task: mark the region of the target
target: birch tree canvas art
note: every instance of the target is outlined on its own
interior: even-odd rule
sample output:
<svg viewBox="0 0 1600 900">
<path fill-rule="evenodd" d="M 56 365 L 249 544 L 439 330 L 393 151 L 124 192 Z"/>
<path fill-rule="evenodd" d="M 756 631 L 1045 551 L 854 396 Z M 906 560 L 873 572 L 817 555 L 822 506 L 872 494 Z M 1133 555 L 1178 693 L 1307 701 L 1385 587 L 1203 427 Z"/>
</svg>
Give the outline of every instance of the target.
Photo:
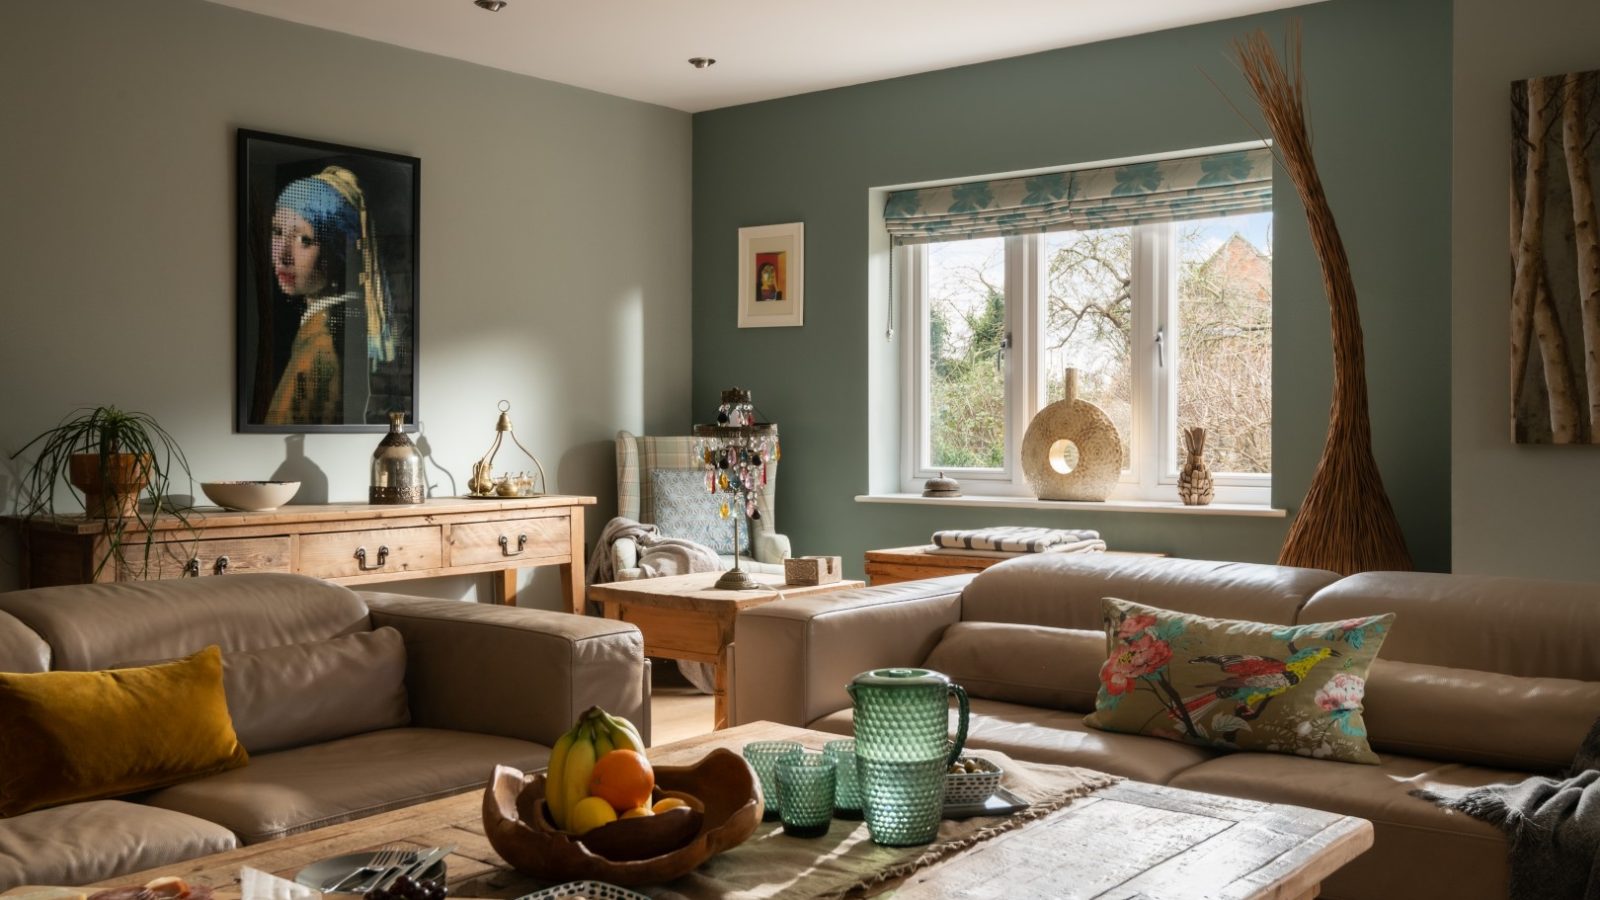
<svg viewBox="0 0 1600 900">
<path fill-rule="evenodd" d="M 1510 250 L 1513 266 L 1510 349 L 1512 438 L 1517 443 L 1600 443 L 1600 225 L 1597 221 L 1594 175 L 1600 166 L 1600 71 L 1528 79 L 1512 85 L 1512 164 L 1509 188 Z"/>
</svg>

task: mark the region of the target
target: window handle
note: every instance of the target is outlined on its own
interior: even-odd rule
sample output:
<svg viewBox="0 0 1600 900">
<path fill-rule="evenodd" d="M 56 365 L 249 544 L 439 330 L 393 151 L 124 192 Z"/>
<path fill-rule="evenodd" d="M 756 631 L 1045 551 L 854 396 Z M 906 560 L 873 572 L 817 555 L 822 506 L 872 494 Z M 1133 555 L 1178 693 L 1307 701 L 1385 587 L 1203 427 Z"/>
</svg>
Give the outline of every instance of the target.
<svg viewBox="0 0 1600 900">
<path fill-rule="evenodd" d="M 997 373 L 1003 374 L 1006 357 L 1012 345 L 1012 336 L 1010 332 L 1006 332 L 1001 339 L 999 347 L 999 351 L 996 355 L 996 365 Z"/>
<path fill-rule="evenodd" d="M 1165 362 L 1164 329 L 1159 327 L 1155 338 L 1155 342 L 1158 359 L 1158 367 L 1165 368 Z"/>
</svg>

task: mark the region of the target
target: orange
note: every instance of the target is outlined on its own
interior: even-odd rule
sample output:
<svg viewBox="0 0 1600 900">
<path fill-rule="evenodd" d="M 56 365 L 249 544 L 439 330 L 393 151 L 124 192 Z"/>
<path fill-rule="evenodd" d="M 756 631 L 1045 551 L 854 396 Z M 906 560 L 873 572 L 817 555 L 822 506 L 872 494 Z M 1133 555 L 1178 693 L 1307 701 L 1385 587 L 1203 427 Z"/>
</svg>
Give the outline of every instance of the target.
<svg viewBox="0 0 1600 900">
<path fill-rule="evenodd" d="M 688 805 L 684 800 L 674 797 L 666 797 L 657 802 L 653 808 L 653 812 L 659 814 L 680 807 L 687 807 Z"/>
<path fill-rule="evenodd" d="M 589 796 L 602 798 L 620 812 L 650 805 L 654 783 L 653 767 L 643 755 L 633 750 L 619 749 L 608 752 L 595 763 L 589 784 Z"/>
</svg>

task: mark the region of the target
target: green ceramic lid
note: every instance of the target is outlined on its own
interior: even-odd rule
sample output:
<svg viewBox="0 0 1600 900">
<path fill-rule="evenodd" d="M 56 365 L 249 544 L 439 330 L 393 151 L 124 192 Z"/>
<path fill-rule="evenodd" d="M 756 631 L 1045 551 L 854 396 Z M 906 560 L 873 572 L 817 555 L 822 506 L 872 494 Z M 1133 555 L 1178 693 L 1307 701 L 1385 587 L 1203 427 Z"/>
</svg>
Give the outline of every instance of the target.
<svg viewBox="0 0 1600 900">
<path fill-rule="evenodd" d="M 902 668 L 896 667 L 871 670 L 857 675 L 852 683 L 856 685 L 892 687 L 909 687 L 932 686 L 945 687 L 950 684 L 950 679 L 942 673 L 920 668 Z"/>
</svg>

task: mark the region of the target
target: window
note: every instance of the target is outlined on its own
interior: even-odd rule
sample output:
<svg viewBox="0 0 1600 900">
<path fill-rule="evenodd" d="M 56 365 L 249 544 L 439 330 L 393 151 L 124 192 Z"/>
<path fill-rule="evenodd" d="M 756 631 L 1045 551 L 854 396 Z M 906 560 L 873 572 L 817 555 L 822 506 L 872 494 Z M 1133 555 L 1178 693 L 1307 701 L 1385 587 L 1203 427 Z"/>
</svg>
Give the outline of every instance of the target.
<svg viewBox="0 0 1600 900">
<path fill-rule="evenodd" d="M 1246 202 L 1215 202 L 1161 216 L 1070 216 L 1030 225 L 1025 233 L 984 234 L 969 221 L 956 229 L 921 226 L 912 240 L 896 240 L 894 276 L 910 332 L 904 347 L 904 491 L 919 491 L 924 480 L 941 470 L 968 483 L 969 494 L 1030 494 L 1016 457 L 1028 423 L 1043 406 L 1063 398 L 1066 368 L 1079 369 L 1079 395 L 1105 409 L 1124 439 L 1123 476 L 1113 499 L 1174 500 L 1182 458 L 1180 426 L 1200 425 L 1207 429 L 1206 458 L 1217 482 L 1217 502 L 1269 503 L 1271 452 L 1271 259 L 1270 162 L 1267 158 L 1266 197 L 1258 191 Z M 1075 185 L 1061 193 L 1081 198 Z"/>
</svg>

